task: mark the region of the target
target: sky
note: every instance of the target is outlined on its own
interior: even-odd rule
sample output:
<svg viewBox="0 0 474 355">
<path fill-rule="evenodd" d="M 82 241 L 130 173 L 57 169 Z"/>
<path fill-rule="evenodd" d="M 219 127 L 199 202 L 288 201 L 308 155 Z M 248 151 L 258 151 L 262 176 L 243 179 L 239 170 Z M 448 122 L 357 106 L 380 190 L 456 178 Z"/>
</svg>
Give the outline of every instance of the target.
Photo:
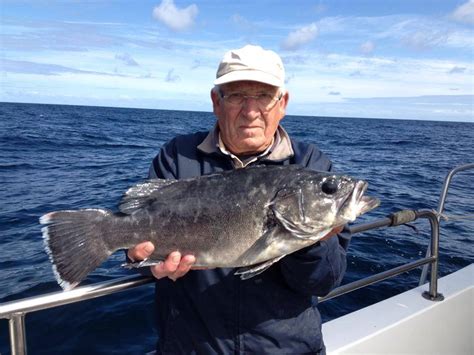
<svg viewBox="0 0 474 355">
<path fill-rule="evenodd" d="M 256 1 L 108 0 L 0 0 L 0 102 L 48 103 L 200 111 L 212 111 L 210 93 L 218 64 L 226 51 L 252 44 L 273 50 L 282 57 L 286 72 L 286 85 L 291 97 L 286 113 L 293 115 L 411 119 L 474 122 L 474 0 L 384 0 Z"/>
</svg>

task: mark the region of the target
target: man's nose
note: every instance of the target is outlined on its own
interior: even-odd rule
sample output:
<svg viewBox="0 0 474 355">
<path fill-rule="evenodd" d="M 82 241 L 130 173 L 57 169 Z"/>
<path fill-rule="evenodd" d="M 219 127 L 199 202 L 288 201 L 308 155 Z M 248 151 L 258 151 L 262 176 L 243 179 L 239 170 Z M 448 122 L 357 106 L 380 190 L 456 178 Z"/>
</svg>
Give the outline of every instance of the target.
<svg viewBox="0 0 474 355">
<path fill-rule="evenodd" d="M 256 113 L 260 113 L 260 110 L 258 102 L 256 97 L 251 96 L 247 96 L 244 101 L 242 105 L 242 111 L 246 113 L 251 113 L 255 112 Z"/>
</svg>

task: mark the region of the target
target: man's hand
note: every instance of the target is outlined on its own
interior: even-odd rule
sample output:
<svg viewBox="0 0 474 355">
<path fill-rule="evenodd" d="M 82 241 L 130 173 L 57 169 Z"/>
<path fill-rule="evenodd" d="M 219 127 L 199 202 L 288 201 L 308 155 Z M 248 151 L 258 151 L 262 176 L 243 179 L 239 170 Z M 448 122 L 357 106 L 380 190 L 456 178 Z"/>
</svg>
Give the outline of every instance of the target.
<svg viewBox="0 0 474 355">
<path fill-rule="evenodd" d="M 174 281 L 188 272 L 191 268 L 195 261 L 195 257 L 192 255 L 187 255 L 183 256 L 177 251 L 176 251 L 169 254 L 165 261 L 150 267 L 150 269 L 155 278 L 160 279 L 164 277 L 168 277 Z M 154 245 L 150 242 L 143 242 L 128 250 L 127 255 L 133 261 L 141 261 L 149 257 L 154 252 Z"/>
</svg>

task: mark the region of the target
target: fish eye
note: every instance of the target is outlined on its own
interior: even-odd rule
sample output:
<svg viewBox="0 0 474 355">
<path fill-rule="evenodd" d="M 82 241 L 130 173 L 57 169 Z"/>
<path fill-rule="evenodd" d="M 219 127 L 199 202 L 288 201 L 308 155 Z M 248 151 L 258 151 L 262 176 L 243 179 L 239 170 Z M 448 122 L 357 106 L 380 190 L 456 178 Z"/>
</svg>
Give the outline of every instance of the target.
<svg viewBox="0 0 474 355">
<path fill-rule="evenodd" d="M 324 181 L 321 187 L 321 189 L 325 194 L 329 194 L 329 195 L 333 194 L 338 190 L 338 186 L 337 182 L 333 179 L 328 179 Z"/>
</svg>

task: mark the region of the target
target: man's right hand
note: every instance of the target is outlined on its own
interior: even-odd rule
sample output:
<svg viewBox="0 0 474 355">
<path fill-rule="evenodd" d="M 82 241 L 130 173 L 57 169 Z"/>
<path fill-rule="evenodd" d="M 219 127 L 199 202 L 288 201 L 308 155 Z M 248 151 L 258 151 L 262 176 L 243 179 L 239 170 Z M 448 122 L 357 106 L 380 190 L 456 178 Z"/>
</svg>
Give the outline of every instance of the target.
<svg viewBox="0 0 474 355">
<path fill-rule="evenodd" d="M 150 269 L 155 278 L 160 279 L 164 277 L 168 277 L 174 281 L 180 277 L 184 276 L 191 268 L 195 261 L 195 257 L 192 255 L 181 256 L 181 252 L 175 251 L 168 255 L 165 261 L 150 267 Z M 133 261 L 141 261 L 149 257 L 155 249 L 153 243 L 147 241 L 136 245 L 136 246 L 128 250 L 127 255 Z"/>
</svg>

